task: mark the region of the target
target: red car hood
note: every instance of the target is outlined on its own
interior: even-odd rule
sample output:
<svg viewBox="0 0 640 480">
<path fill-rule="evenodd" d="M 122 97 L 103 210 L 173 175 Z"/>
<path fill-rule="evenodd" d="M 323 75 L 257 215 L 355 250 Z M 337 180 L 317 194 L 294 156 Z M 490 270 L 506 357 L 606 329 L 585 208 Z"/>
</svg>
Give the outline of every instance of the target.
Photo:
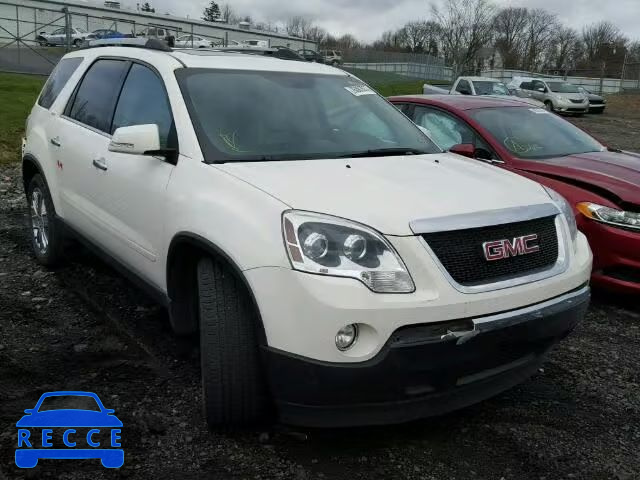
<svg viewBox="0 0 640 480">
<path fill-rule="evenodd" d="M 520 168 L 530 172 L 566 180 L 570 183 L 575 182 L 594 186 L 608 191 L 625 202 L 640 205 L 640 155 L 629 152 L 615 152 L 605 151 L 571 155 L 563 157 L 548 159 L 541 161 L 524 161 Z"/>
</svg>

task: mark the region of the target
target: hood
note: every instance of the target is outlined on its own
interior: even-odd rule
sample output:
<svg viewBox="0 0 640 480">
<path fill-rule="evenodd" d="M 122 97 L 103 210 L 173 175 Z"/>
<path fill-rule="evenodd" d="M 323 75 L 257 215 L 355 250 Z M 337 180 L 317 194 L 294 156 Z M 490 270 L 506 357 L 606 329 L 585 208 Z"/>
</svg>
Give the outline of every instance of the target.
<svg viewBox="0 0 640 480">
<path fill-rule="evenodd" d="M 240 163 L 229 163 L 215 166 L 277 198 L 292 208 L 338 216 L 365 224 L 389 235 L 413 235 L 408 224 L 414 220 L 545 203 L 551 200 L 539 184 L 491 165 L 452 154 L 443 153 L 430 155 L 342 159 Z"/>
<path fill-rule="evenodd" d="M 568 93 L 556 92 L 552 92 L 554 96 L 559 96 L 572 100 L 581 100 L 586 101 L 587 99 L 586 95 L 581 93 Z"/>
<path fill-rule="evenodd" d="M 117 427 L 122 426 L 122 422 L 116 417 L 102 412 L 70 409 L 61 409 L 35 413 L 23 416 L 16 424 L 19 427 Z"/>
<path fill-rule="evenodd" d="M 585 94 L 590 101 L 593 100 L 600 100 L 598 101 L 604 100 L 604 97 L 601 96 L 596 94 L 588 93 L 590 94 Z"/>
<path fill-rule="evenodd" d="M 640 205 L 640 155 L 629 152 L 614 152 L 604 151 L 572 155 L 558 158 L 548 159 L 541 161 L 527 161 L 526 170 L 535 173 L 545 174 L 549 176 L 560 177 L 588 184 L 610 192 L 624 202 Z"/>
</svg>

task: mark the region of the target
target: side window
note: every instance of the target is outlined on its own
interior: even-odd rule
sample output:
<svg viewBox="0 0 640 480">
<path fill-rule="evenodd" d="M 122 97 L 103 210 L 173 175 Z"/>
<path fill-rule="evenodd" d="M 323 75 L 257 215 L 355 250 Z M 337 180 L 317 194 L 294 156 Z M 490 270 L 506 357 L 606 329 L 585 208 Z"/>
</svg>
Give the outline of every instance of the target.
<svg viewBox="0 0 640 480">
<path fill-rule="evenodd" d="M 165 33 L 163 29 L 159 29 L 157 30 L 157 34 L 160 38 L 161 37 L 165 36 Z"/>
<path fill-rule="evenodd" d="M 129 64 L 125 61 L 119 60 L 103 59 L 95 62 L 89 69 L 77 90 L 73 103 L 69 111 L 68 116 L 82 123 L 104 132 L 110 132 L 111 123 L 114 107 L 124 74 Z"/>
<path fill-rule="evenodd" d="M 532 88 L 533 90 L 537 90 L 541 88 L 544 89 L 546 89 L 545 85 L 543 82 L 539 81 L 533 81 L 532 84 Z"/>
<path fill-rule="evenodd" d="M 431 135 L 432 140 L 436 142 L 443 150 L 448 150 L 455 145 L 460 144 L 475 144 L 475 134 L 471 128 L 461 121 L 451 116 L 440 111 L 420 106 L 415 106 L 413 117 L 415 123 L 420 126 L 428 130 Z"/>
<path fill-rule="evenodd" d="M 160 135 L 160 142 L 162 147 L 177 147 L 172 114 L 163 82 L 153 71 L 143 65 L 133 64 L 124 84 L 115 112 L 111 134 L 118 128 L 128 126 L 150 124 L 157 124 Z"/>
<path fill-rule="evenodd" d="M 463 94 L 469 94 L 471 93 L 471 89 L 469 83 L 465 80 L 460 80 L 456 88 L 456 91 Z"/>
<path fill-rule="evenodd" d="M 527 90 L 532 90 L 531 82 L 522 82 L 520 85 L 520 89 Z"/>
<path fill-rule="evenodd" d="M 44 108 L 50 108 L 71 76 L 82 62 L 84 58 L 78 57 L 73 58 L 67 58 L 60 60 L 47 81 L 38 100 L 38 105 Z"/>
</svg>

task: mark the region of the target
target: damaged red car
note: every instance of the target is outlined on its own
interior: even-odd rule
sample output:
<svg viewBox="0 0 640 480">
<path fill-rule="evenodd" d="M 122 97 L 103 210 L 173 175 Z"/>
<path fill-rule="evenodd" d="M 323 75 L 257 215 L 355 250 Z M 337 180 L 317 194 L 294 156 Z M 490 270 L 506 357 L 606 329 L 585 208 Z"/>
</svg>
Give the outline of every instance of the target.
<svg viewBox="0 0 640 480">
<path fill-rule="evenodd" d="M 431 138 L 442 148 L 525 176 L 555 190 L 566 198 L 573 206 L 579 228 L 588 238 L 594 254 L 594 269 L 592 279 L 593 285 L 629 294 L 640 294 L 640 154 L 620 150 L 603 144 L 582 130 L 557 115 L 514 99 L 441 95 L 414 95 L 393 97 L 389 99 L 419 126 L 426 130 Z"/>
</svg>

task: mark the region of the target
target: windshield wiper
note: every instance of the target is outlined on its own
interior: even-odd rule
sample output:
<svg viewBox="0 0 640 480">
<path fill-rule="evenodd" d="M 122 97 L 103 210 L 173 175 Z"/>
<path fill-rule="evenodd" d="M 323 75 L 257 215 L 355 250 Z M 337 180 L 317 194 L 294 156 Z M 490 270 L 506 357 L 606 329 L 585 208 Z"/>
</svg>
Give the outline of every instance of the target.
<svg viewBox="0 0 640 480">
<path fill-rule="evenodd" d="M 426 154 L 430 153 L 419 149 L 411 148 L 396 148 L 386 148 L 374 149 L 343 155 L 337 158 L 361 158 L 365 157 L 388 156 L 415 155 Z"/>
</svg>

